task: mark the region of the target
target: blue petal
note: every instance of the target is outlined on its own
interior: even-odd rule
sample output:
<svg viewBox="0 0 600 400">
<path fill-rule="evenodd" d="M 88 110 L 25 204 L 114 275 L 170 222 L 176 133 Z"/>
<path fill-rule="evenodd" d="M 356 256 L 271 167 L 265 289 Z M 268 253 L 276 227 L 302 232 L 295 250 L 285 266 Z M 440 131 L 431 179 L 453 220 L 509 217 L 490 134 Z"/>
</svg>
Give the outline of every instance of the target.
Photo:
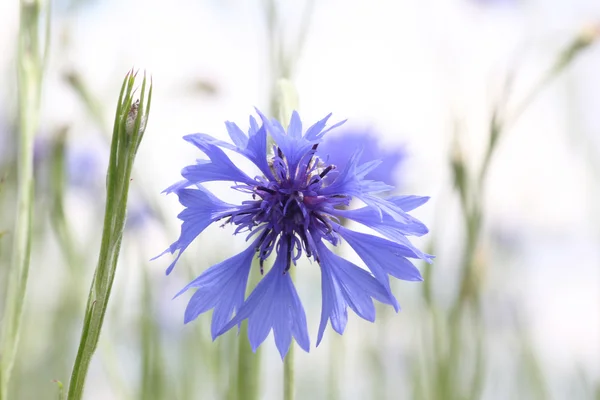
<svg viewBox="0 0 600 400">
<path fill-rule="evenodd" d="M 422 222 L 403 211 L 399 206 L 395 205 L 392 201 L 387 201 L 395 208 L 395 212 L 402 218 L 395 218 L 387 213 L 381 214 L 377 208 L 373 206 L 369 206 L 353 210 L 331 210 L 332 214 L 353 220 L 378 231 L 393 240 L 400 241 L 397 237 L 408 235 L 421 236 L 428 233 L 428 228 Z"/>
<path fill-rule="evenodd" d="M 403 195 L 405 196 L 397 196 L 389 197 L 387 200 L 393 203 L 401 209 L 406 212 L 412 211 L 414 209 L 422 205 L 428 201 L 431 198 L 427 196 Z"/>
<path fill-rule="evenodd" d="M 324 138 L 323 137 L 326 133 L 344 124 L 348 120 L 343 120 L 333 125 L 326 129 L 324 129 L 328 120 L 331 117 L 332 113 L 329 113 L 328 115 L 308 128 L 304 136 L 305 140 L 314 141 Z"/>
<path fill-rule="evenodd" d="M 191 288 L 198 289 L 191 298 L 185 311 L 184 322 L 187 323 L 193 320 L 203 313 L 214 308 L 212 317 L 211 334 L 214 341 L 220 331 L 230 319 L 234 311 L 239 309 L 243 303 L 249 274 L 255 249 L 253 244 L 244 251 L 208 269 L 179 292 L 177 296 Z"/>
<path fill-rule="evenodd" d="M 307 140 L 312 141 L 317 140 L 322 136 L 322 132 L 332 114 L 333 113 L 329 113 L 328 115 L 308 128 L 304 136 Z"/>
<path fill-rule="evenodd" d="M 249 137 L 247 137 L 239 127 L 234 122 L 226 122 L 227 130 L 235 145 L 216 139 L 209 135 L 200 133 L 189 135 L 188 136 L 198 142 L 203 142 L 207 143 L 236 152 L 244 156 L 255 164 L 267 178 L 274 179 L 267 160 L 267 145 L 266 130 L 264 126 L 259 128 L 255 119 L 251 117 L 250 122 Z"/>
<path fill-rule="evenodd" d="M 268 132 L 272 137 L 287 159 L 290 174 L 294 177 L 297 165 L 301 159 L 311 148 L 317 141 L 310 141 L 305 139 L 301 136 L 296 137 L 291 134 L 288 134 L 278 121 L 274 120 L 271 121 L 258 110 L 256 110 Z M 295 122 L 294 128 L 295 130 L 298 126 Z"/>
<path fill-rule="evenodd" d="M 347 314 L 346 307 L 348 306 L 363 319 L 373 322 L 375 318 L 375 308 L 371 299 L 375 299 L 383 303 L 392 305 L 397 304 L 396 300 L 383 285 L 376 280 L 371 274 L 348 261 L 338 256 L 329 250 L 322 241 L 318 241 L 317 246 L 320 259 L 322 282 L 322 312 L 317 341 L 317 347 L 321 340 L 329 319 L 335 331 L 342 334 L 347 322 Z"/>
<path fill-rule="evenodd" d="M 291 117 L 290 122 L 288 129 L 288 135 L 294 138 L 301 138 L 302 136 L 302 123 L 300 119 L 299 114 L 294 110 Z"/>
<path fill-rule="evenodd" d="M 320 121 L 311 127 L 304 136 L 302 133 L 302 125 L 298 113 L 294 111 L 291 118 L 289 127 L 287 133 L 278 121 L 269 119 L 257 109 L 256 109 L 265 127 L 285 156 L 289 167 L 290 175 L 295 176 L 297 167 L 299 163 L 306 154 L 316 144 L 320 142 L 324 133 L 331 129 L 342 124 L 343 122 L 337 124 L 324 131 L 322 131 L 329 116 Z"/>
<path fill-rule="evenodd" d="M 230 213 L 237 211 L 239 207 L 223 202 L 204 189 L 200 187 L 197 189 L 181 189 L 176 192 L 179 198 L 180 203 L 186 208 L 177 217 L 183 221 L 181 228 L 180 236 L 177 241 L 171 244 L 168 249 L 155 258 L 157 258 L 168 252 L 172 254 L 179 249 L 179 252 L 176 258 L 167 269 L 167 275 L 171 272 L 177 262 L 184 251 L 198 235 L 212 223 L 217 220 Z"/>
<path fill-rule="evenodd" d="M 355 197 L 365 202 L 377 214 L 377 218 L 381 219 L 384 212 L 398 222 L 406 222 L 408 218 L 412 218 L 405 213 L 401 208 L 388 200 L 378 196 L 376 194 L 393 189 L 393 186 L 388 185 L 383 182 L 364 179 L 365 175 L 370 172 L 379 165 L 380 161 L 370 161 L 359 165 L 359 159 L 362 153 L 359 148 L 353 155 L 340 173 L 336 176 L 334 180 L 319 190 L 317 194 L 328 196 L 341 195 Z"/>
<path fill-rule="evenodd" d="M 267 160 L 267 136 L 265 127 L 263 125 L 260 129 L 256 129 L 256 127 L 252 127 L 250 131 L 250 136 L 247 147 L 242 153 L 256 165 L 257 165 L 263 174 L 270 180 L 274 180 L 272 173 Z M 255 125 L 256 123 L 252 118 L 251 125 L 253 120 Z"/>
<path fill-rule="evenodd" d="M 404 223 L 411 226 L 412 230 L 411 232 L 405 234 L 412 235 L 421 236 L 428 233 L 428 228 L 418 220 L 406 213 L 409 211 L 426 202 L 430 197 L 406 196 L 396 196 L 383 199 L 379 197 L 367 195 L 367 196 L 361 198 L 367 205 L 383 211 L 393 218 L 396 222 Z M 377 211 L 379 215 L 381 219 L 381 212 Z"/>
<path fill-rule="evenodd" d="M 330 320 L 334 330 L 340 334 L 344 332 L 348 317 L 347 312 L 347 304 L 341 291 L 338 283 L 328 269 L 324 270 L 321 266 L 322 278 L 322 310 L 317 341 L 317 347 L 320 343 L 325 329 L 327 325 L 327 321 Z M 325 273 L 326 271 L 330 273 Z"/>
<path fill-rule="evenodd" d="M 237 147 L 220 145 L 222 147 L 228 148 L 243 155 L 255 164 L 267 178 L 274 179 L 267 160 L 267 143 L 266 130 L 263 125 L 259 129 L 255 119 L 251 117 L 250 121 L 249 138 L 244 135 L 242 131 L 235 123 L 229 122 L 226 123 L 227 128 L 230 135 Z"/>
<path fill-rule="evenodd" d="M 185 188 L 193 184 L 187 180 L 182 180 L 165 189 L 162 193 L 164 193 L 169 194 Z"/>
<path fill-rule="evenodd" d="M 246 149 L 248 142 L 248 137 L 235 123 L 227 121 L 225 124 L 229 135 L 236 147 L 240 149 Z"/>
<path fill-rule="evenodd" d="M 410 261 L 405 258 L 407 254 L 409 255 L 413 252 L 404 246 L 382 238 L 367 234 L 355 232 L 338 225 L 335 229 L 350 245 L 362 259 L 380 283 L 390 292 L 390 288 L 388 274 L 400 279 L 410 281 L 423 281 L 422 277 L 419 271 Z"/>
<path fill-rule="evenodd" d="M 359 165 L 359 160 L 362 154 L 362 150 L 358 148 L 350 158 L 344 167 L 330 184 L 322 188 L 319 193 L 323 195 L 349 195 L 360 199 L 366 202 L 365 198 L 370 198 L 369 194 L 374 194 L 379 193 L 393 189 L 394 187 L 378 181 L 368 180 L 364 179 L 365 176 L 379 165 L 382 161 L 376 160 L 370 161 Z"/>
<path fill-rule="evenodd" d="M 216 145 L 211 142 L 213 141 L 206 138 L 209 135 L 195 134 L 184 136 L 184 139 L 195 145 L 208 156 L 210 160 L 198 160 L 196 165 L 185 167 L 182 171 L 182 176 L 189 181 L 195 184 L 212 181 L 224 181 L 243 182 L 252 185 L 256 182 L 235 166 L 223 151 Z"/>
<path fill-rule="evenodd" d="M 356 175 L 356 170 L 358 159 L 360 156 L 360 151 L 356 151 L 345 166 L 343 170 L 341 170 L 334 180 L 328 185 L 320 189 L 319 194 L 330 196 L 340 194 L 353 196 L 360 193 L 359 188 L 359 181 Z"/>
<path fill-rule="evenodd" d="M 318 149 L 318 153 L 321 159 L 326 159 L 329 164 L 334 164 L 339 170 L 343 170 L 348 161 L 356 150 L 358 148 L 362 149 L 364 159 L 371 160 L 381 160 L 381 164 L 375 169 L 369 172 L 366 177 L 375 181 L 379 181 L 391 184 L 396 182 L 395 172 L 397 171 L 399 166 L 405 162 L 407 155 L 403 146 L 396 147 L 392 146 L 383 146 L 377 139 L 377 133 L 367 128 L 350 127 L 345 129 L 341 129 L 334 134 L 328 135 L 324 138 Z"/>
<path fill-rule="evenodd" d="M 245 319 L 248 319 L 248 335 L 251 346 L 254 352 L 266 338 L 272 329 L 274 334 L 276 345 L 283 360 L 287 352 L 293 336 L 301 348 L 308 352 L 310 347 L 310 341 L 308 335 L 306 318 L 304 310 L 289 274 L 285 272 L 287 262 L 286 245 L 282 244 L 280 248 L 274 265 L 246 300 L 233 319 L 222 328 L 218 335 L 222 334 L 240 323 Z"/>
</svg>

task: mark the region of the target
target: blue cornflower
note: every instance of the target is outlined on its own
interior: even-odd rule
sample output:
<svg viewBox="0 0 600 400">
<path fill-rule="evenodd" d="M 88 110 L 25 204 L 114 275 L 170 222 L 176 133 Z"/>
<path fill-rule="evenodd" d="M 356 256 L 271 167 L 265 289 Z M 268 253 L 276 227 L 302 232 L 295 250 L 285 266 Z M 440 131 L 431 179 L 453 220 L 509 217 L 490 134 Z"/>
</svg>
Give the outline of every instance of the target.
<svg viewBox="0 0 600 400">
<path fill-rule="evenodd" d="M 244 232 L 250 244 L 246 250 L 209 268 L 179 293 L 196 288 L 185 311 L 185 324 L 213 308 L 211 331 L 213 339 L 247 319 L 249 340 L 254 351 L 263 342 L 272 329 L 282 359 L 287 352 L 292 338 L 307 352 L 310 346 L 305 312 L 288 271 L 305 254 L 320 266 L 322 282 L 322 311 L 317 340 L 318 346 L 329 321 L 336 332 L 343 334 L 347 321 L 347 307 L 368 321 L 375 321 L 374 299 L 399 309 L 398 303 L 390 289 L 389 276 L 412 281 L 422 280 L 420 273 L 407 258 L 415 258 L 430 261 L 432 257 L 421 252 L 408 241 L 407 235 L 419 236 L 428 232 L 426 226 L 406 213 L 427 201 L 428 197 L 409 196 L 379 197 L 378 193 L 389 191 L 393 187 L 364 178 L 379 165 L 378 161 L 359 162 L 361 151 L 355 151 L 342 170 L 322 161 L 317 154 L 319 144 L 326 133 L 344 122 L 325 128 L 331 114 L 308 128 L 304 134 L 298 113 L 293 112 L 287 132 L 276 120 L 269 120 L 259 112 L 262 126 L 251 116 L 248 136 L 235 123 L 225 122 L 233 144 L 218 140 L 206 134 L 193 134 L 183 137 L 209 157 L 181 170 L 184 179 L 164 191 L 176 193 L 185 209 L 177 216 L 183 221 L 179 239 L 161 254 L 179 252 L 167 270 L 168 274 L 186 249 L 203 230 L 214 222 L 236 225 L 235 234 Z M 200 184 L 212 181 L 233 181 L 231 188 L 248 194 L 248 199 L 237 205 L 223 202 Z M 274 252 L 275 263 L 245 300 L 248 277 L 253 259 L 257 257 L 260 270 L 264 273 L 263 263 Z M 370 273 L 332 252 L 326 244 L 337 246 L 344 238 L 365 263 Z M 251 177 L 239 169 L 221 149 L 234 151 L 246 157 L 259 168 L 262 175 Z M 340 218 L 354 220 L 382 234 L 386 238 L 355 232 L 341 225 Z M 347 209 L 352 198 L 360 199 L 366 206 L 355 210 Z M 268 152 L 267 133 L 273 138 L 272 152 Z"/>
<path fill-rule="evenodd" d="M 365 177 L 371 180 L 380 181 L 389 184 L 393 184 L 397 182 L 396 173 L 399 168 L 406 159 L 407 156 L 406 151 L 403 147 L 384 146 L 378 141 L 376 132 L 370 129 L 360 128 L 355 127 L 353 128 L 343 128 L 331 133 L 324 138 L 323 142 L 319 144 L 317 155 L 330 164 L 336 165 L 341 170 L 351 158 L 356 149 L 362 149 L 362 158 L 368 160 L 377 159 L 382 162 L 378 167 L 368 173 Z"/>
</svg>

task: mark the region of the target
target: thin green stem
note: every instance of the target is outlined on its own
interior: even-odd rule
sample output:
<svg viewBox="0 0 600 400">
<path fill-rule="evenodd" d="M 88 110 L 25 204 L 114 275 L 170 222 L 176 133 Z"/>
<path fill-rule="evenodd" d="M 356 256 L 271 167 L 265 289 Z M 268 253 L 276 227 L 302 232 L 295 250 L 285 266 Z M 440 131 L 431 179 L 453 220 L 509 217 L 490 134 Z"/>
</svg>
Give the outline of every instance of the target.
<svg viewBox="0 0 600 400">
<path fill-rule="evenodd" d="M 119 99 L 115 118 L 110 159 L 107 175 L 107 197 L 105 209 L 104 225 L 99 258 L 89 293 L 81 339 L 71 377 L 68 394 L 68 400 L 77 400 L 82 399 L 85 381 L 92 357 L 97 347 L 113 284 L 122 240 L 130 181 L 134 159 L 140 142 L 143 136 L 147 115 L 144 111 L 144 104 L 150 105 L 151 93 L 151 85 L 146 98 L 146 78 L 143 80 L 139 104 L 133 102 L 135 75 L 130 71 L 124 80 Z M 131 118 L 135 120 L 132 125 Z"/>
<path fill-rule="evenodd" d="M 8 399 L 8 386 L 18 347 L 23 309 L 29 272 L 34 191 L 33 160 L 33 148 L 35 133 L 38 127 L 43 64 L 39 40 L 39 20 L 41 9 L 40 1 L 21 1 L 20 10 L 20 28 L 18 46 L 18 59 L 17 63 L 19 98 L 19 121 L 21 133 L 19 137 L 18 164 L 18 196 L 11 267 L 8 274 L 7 297 L 3 317 L 0 348 L 0 400 Z"/>
<path fill-rule="evenodd" d="M 238 366 L 236 374 L 236 395 L 238 400 L 255 400 L 259 399 L 260 383 L 260 373 L 261 369 L 260 360 L 260 348 L 255 354 L 252 350 L 248 337 L 248 323 L 244 320 L 238 339 Z M 252 291 L 261 279 L 258 263 L 256 259 L 249 278 L 248 292 Z"/>
<path fill-rule="evenodd" d="M 343 365 L 343 349 L 344 351 L 342 337 L 337 335 L 331 335 L 330 337 L 328 383 L 328 400 L 336 400 L 340 399 L 340 387 L 341 369 Z"/>
<path fill-rule="evenodd" d="M 581 51 L 589 46 L 593 40 L 584 36 L 578 36 L 560 53 L 554 62 L 511 113 L 506 114 L 504 110 L 507 104 L 512 81 L 512 74 L 507 80 L 504 92 L 492 114 L 489 129 L 489 142 L 480 169 L 473 177 L 468 175 L 465 166 L 460 157 L 454 157 L 453 164 L 455 181 L 460 197 L 466 232 L 466 239 L 462 265 L 459 292 L 450 309 L 448 321 L 450 331 L 449 336 L 448 353 L 438 360 L 442 367 L 439 379 L 447 398 L 464 398 L 456 386 L 458 365 L 463 357 L 461 339 L 464 333 L 463 324 L 468 306 L 473 309 L 476 323 L 480 320 L 480 302 L 478 266 L 476 256 L 481 238 L 483 219 L 485 214 L 484 193 L 490 165 L 497 148 L 498 141 L 520 118 L 543 90 L 570 64 Z M 471 397 L 476 398 L 481 391 L 484 383 L 483 338 L 479 335 L 474 362 L 476 366 L 471 385 Z"/>
<path fill-rule="evenodd" d="M 64 202 L 66 186 L 66 153 L 67 129 L 63 128 L 56 133 L 51 148 L 50 170 L 51 174 L 50 196 L 51 200 L 50 215 L 50 225 L 54 232 L 68 272 L 62 282 L 62 286 L 59 292 L 57 305 L 54 311 L 49 336 L 53 338 L 53 347 L 44 355 L 50 368 L 57 371 L 53 376 L 64 376 L 71 366 L 71 361 L 63 356 L 68 352 L 72 345 L 72 339 L 69 334 L 80 322 L 80 315 L 82 306 L 81 301 L 85 288 L 85 268 L 82 267 L 86 260 L 85 253 L 78 250 L 80 248 L 70 228 Z"/>
<path fill-rule="evenodd" d="M 283 397 L 284 400 L 295 400 L 295 386 L 294 363 L 294 350 L 295 346 L 293 341 L 290 346 L 289 350 L 284 360 L 284 374 L 283 381 L 284 379 L 283 392 L 284 390 Z"/>
<path fill-rule="evenodd" d="M 248 325 L 246 320 L 242 325 L 238 341 L 238 360 L 236 382 L 238 400 L 255 400 L 259 398 L 260 381 L 260 352 L 254 353 L 248 339 Z"/>
<path fill-rule="evenodd" d="M 266 26 L 267 40 L 267 50 L 269 58 L 269 64 L 271 80 L 269 91 L 269 114 L 272 116 L 279 116 L 282 102 L 278 97 L 281 93 L 279 82 L 281 79 L 292 80 L 297 62 L 300 58 L 303 52 L 311 23 L 316 1 L 314 0 L 306 0 L 302 13 L 300 21 L 300 26 L 292 45 L 287 45 L 284 37 L 284 33 L 278 18 L 278 3 L 274 0 L 263 0 L 263 9 Z M 287 123 L 288 120 L 280 120 L 281 123 Z"/>
<path fill-rule="evenodd" d="M 149 400 L 156 399 L 160 400 L 165 398 L 165 377 L 168 370 L 164 368 L 164 360 L 160 335 L 160 328 L 155 314 L 153 292 L 151 286 L 151 279 L 149 275 L 149 268 L 143 264 L 142 269 L 143 288 L 141 292 L 142 308 L 141 320 L 139 324 L 140 330 L 140 339 L 142 359 L 141 365 L 142 369 L 141 374 L 142 375 L 139 399 Z"/>
<path fill-rule="evenodd" d="M 555 80 L 575 59 L 578 54 L 592 44 L 593 40 L 584 36 L 577 36 L 557 57 L 554 62 L 508 116 L 501 117 L 501 108 L 505 107 L 513 79 L 512 75 L 508 77 L 505 90 L 501 98 L 501 102 L 494 111 L 490 122 L 488 146 L 480 169 L 477 175 L 477 185 L 472 185 L 470 198 L 463 195 L 461 190 L 461 203 L 466 222 L 467 234 L 467 240 L 459 296 L 453 308 L 451 320 L 455 320 L 463 303 L 470 297 L 477 296 L 476 289 L 474 260 L 480 237 L 484 203 L 483 199 L 486 181 L 493 156 L 497 148 L 498 141 L 510 127 L 517 123 L 521 117 L 547 86 Z M 472 205 L 467 204 L 468 199 L 472 199 Z"/>
</svg>

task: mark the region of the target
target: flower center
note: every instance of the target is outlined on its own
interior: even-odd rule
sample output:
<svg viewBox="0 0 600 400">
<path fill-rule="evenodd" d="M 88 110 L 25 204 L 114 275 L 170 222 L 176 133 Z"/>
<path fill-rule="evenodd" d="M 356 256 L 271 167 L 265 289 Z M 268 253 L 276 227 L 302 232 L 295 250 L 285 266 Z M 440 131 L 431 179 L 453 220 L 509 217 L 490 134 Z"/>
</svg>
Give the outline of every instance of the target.
<svg viewBox="0 0 600 400">
<path fill-rule="evenodd" d="M 335 244 L 337 239 L 331 224 L 331 216 L 326 210 L 348 201 L 344 198 L 319 195 L 319 190 L 323 185 L 323 179 L 335 169 L 334 165 L 324 166 L 320 160 L 314 156 L 317 146 L 315 145 L 300 160 L 296 165 L 290 165 L 279 147 L 274 147 L 274 156 L 270 161 L 271 170 L 274 180 L 263 177 L 257 177 L 257 186 L 246 186 L 238 187 L 242 190 L 251 193 L 253 200 L 245 203 L 248 208 L 227 220 L 238 225 L 237 234 L 243 226 L 252 231 L 250 236 L 259 235 L 255 245 L 260 261 L 261 273 L 263 273 L 263 263 L 274 250 L 286 249 L 288 260 L 286 271 L 301 257 L 303 250 L 309 258 L 315 255 L 314 234 Z"/>
</svg>

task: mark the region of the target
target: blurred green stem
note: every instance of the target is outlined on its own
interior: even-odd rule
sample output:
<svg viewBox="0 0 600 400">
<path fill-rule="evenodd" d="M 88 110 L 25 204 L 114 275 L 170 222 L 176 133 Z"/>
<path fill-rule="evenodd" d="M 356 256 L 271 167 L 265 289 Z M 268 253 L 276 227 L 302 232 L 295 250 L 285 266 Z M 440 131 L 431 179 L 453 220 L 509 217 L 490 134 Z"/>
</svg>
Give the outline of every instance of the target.
<svg viewBox="0 0 600 400">
<path fill-rule="evenodd" d="M 165 385 L 165 376 L 167 371 L 165 367 L 160 334 L 160 327 L 155 314 L 154 307 L 154 301 L 148 265 L 143 265 L 142 270 L 143 288 L 141 292 L 142 308 L 141 320 L 139 325 L 140 329 L 140 339 L 142 359 L 142 378 L 139 399 L 144 400 L 160 400 L 166 398 Z"/>
<path fill-rule="evenodd" d="M 86 271 L 84 254 L 77 251 L 80 247 L 76 240 L 70 228 L 65 210 L 64 199 L 66 191 L 66 158 L 67 128 L 61 128 L 53 137 L 50 164 L 51 177 L 50 192 L 51 198 L 50 221 L 67 267 L 67 274 L 61 281 L 61 286 L 59 290 L 57 306 L 52 314 L 53 318 L 49 337 L 53 338 L 53 346 L 46 352 L 45 357 L 53 376 L 64 376 L 71 366 L 68 358 L 64 357 L 72 347 L 72 341 L 70 334 L 79 322 L 82 306 L 81 299 L 84 294 L 85 286 L 84 280 Z"/>
<path fill-rule="evenodd" d="M 484 212 L 484 194 L 489 168 L 499 140 L 508 128 L 513 126 L 538 96 L 575 58 L 580 52 L 591 44 L 596 37 L 580 34 L 559 54 L 550 67 L 516 107 L 512 113 L 507 115 L 504 110 L 507 106 L 514 75 L 509 75 L 502 95 L 492 114 L 489 129 L 489 140 L 480 169 L 473 177 L 468 172 L 458 141 L 456 142 L 451 161 L 455 186 L 458 191 L 465 224 L 466 236 L 458 295 L 450 308 L 448 319 L 449 337 L 447 352 L 437 352 L 438 369 L 437 374 L 438 384 L 442 391 L 437 394 L 447 399 L 462 398 L 466 397 L 457 385 L 459 378 L 456 374 L 460 361 L 464 356 L 461 341 L 465 332 L 462 328 L 468 305 L 472 311 L 472 319 L 475 327 L 479 329 L 475 334 L 477 342 L 475 353 L 475 368 L 470 386 L 468 398 L 477 398 L 483 389 L 485 363 L 483 357 L 483 332 L 480 323 L 480 284 L 482 280 L 478 266 L 477 255 L 481 235 Z M 438 340 L 442 340 L 440 334 L 443 330 L 439 320 L 434 315 L 434 329 Z"/>
<path fill-rule="evenodd" d="M 126 75 L 121 90 L 116 112 L 106 186 L 107 193 L 102 240 L 99 258 L 89 293 L 80 343 L 72 373 L 68 393 L 68 400 L 80 400 L 83 395 L 85 381 L 91 360 L 97 346 L 113 284 L 122 238 L 125 219 L 129 187 L 133 163 L 144 133 L 151 102 L 152 83 L 146 93 L 147 80 L 143 78 L 139 102 L 133 100 L 136 77 L 132 70 Z"/>
<path fill-rule="evenodd" d="M 328 385 L 328 400 L 336 400 L 340 399 L 340 387 L 341 369 L 343 365 L 343 352 L 344 346 L 342 337 L 338 335 L 330 335 L 329 362 Z"/>
<path fill-rule="evenodd" d="M 477 176 L 477 184 L 471 186 L 471 190 L 461 185 L 459 177 L 455 172 L 455 179 L 461 195 L 461 203 L 465 217 L 467 233 L 467 239 L 459 295 L 453 307 L 452 320 L 457 318 L 463 303 L 470 298 L 478 296 L 475 268 L 475 256 L 478 246 L 482 222 L 485 184 L 492 158 L 497 147 L 498 141 L 507 129 L 516 124 L 522 115 L 537 98 L 541 92 L 561 74 L 576 58 L 581 52 L 589 47 L 598 37 L 588 31 L 580 31 L 558 55 L 548 69 L 521 101 L 514 107 L 513 112 L 507 115 L 502 115 L 512 87 L 513 75 L 508 75 L 501 101 L 493 111 L 490 123 L 488 144 L 483 161 Z M 462 196 L 463 192 L 470 193 L 470 196 Z M 465 186 L 469 179 L 462 179 Z"/>
<path fill-rule="evenodd" d="M 248 321 L 243 321 L 240 333 L 238 337 L 238 361 L 236 377 L 237 396 L 237 400 L 259 400 L 261 366 L 261 352 L 259 348 L 255 353 L 253 352 L 248 338 Z M 248 292 L 251 292 L 261 279 L 258 262 L 256 259 L 251 270 L 248 288 Z"/>
<path fill-rule="evenodd" d="M 386 360 L 389 358 L 387 344 L 387 334 L 389 327 L 390 317 L 394 315 L 387 305 L 380 303 L 376 303 L 377 327 L 375 341 L 369 340 L 369 350 L 371 357 L 371 369 L 373 378 L 371 383 L 373 399 L 386 399 L 388 390 L 388 370 L 386 367 Z"/>
<path fill-rule="evenodd" d="M 64 198 L 66 186 L 66 155 L 67 129 L 65 128 L 58 132 L 52 145 L 51 167 L 51 189 L 52 203 L 50 215 L 52 227 L 54 228 L 62 252 L 65 258 L 70 277 L 76 278 L 81 277 L 83 270 L 81 263 L 81 256 L 76 249 L 78 247 L 74 239 L 66 217 L 64 203 Z M 74 279 L 75 284 L 71 287 L 79 287 L 77 279 Z"/>
<path fill-rule="evenodd" d="M 33 161 L 33 150 L 35 133 L 38 128 L 39 121 L 41 89 L 45 55 L 41 54 L 40 35 L 40 26 L 41 2 L 38 0 L 22 1 L 20 3 L 20 27 L 19 32 L 17 66 L 19 101 L 19 123 L 20 129 L 18 159 L 18 195 L 11 267 L 8 276 L 7 295 L 3 317 L 0 347 L 0 400 L 8 400 L 8 386 L 19 342 L 20 330 L 29 270 L 34 190 Z M 46 51 L 48 35 L 43 49 Z"/>
<path fill-rule="evenodd" d="M 264 0 L 263 3 L 267 34 L 267 46 L 269 57 L 269 63 L 271 79 L 271 84 L 269 96 L 269 106 L 270 116 L 279 115 L 278 108 L 281 104 L 278 100 L 278 96 L 281 92 L 278 86 L 279 79 L 284 79 L 291 80 L 294 74 L 296 65 L 303 51 L 310 26 L 314 10 L 315 0 L 306 0 L 302 13 L 299 30 L 292 45 L 286 45 L 284 35 L 278 20 L 277 0 Z"/>
<path fill-rule="evenodd" d="M 284 360 L 284 375 L 283 400 L 295 400 L 295 387 L 294 364 L 294 352 L 295 344 L 293 340 L 288 352 Z M 291 273 L 293 267 L 289 272 Z"/>
<path fill-rule="evenodd" d="M 238 363 L 236 384 L 237 388 L 237 400 L 256 400 L 259 398 L 260 362 L 260 352 L 253 353 L 248 338 L 248 330 L 247 321 L 243 322 L 238 340 Z"/>
</svg>

